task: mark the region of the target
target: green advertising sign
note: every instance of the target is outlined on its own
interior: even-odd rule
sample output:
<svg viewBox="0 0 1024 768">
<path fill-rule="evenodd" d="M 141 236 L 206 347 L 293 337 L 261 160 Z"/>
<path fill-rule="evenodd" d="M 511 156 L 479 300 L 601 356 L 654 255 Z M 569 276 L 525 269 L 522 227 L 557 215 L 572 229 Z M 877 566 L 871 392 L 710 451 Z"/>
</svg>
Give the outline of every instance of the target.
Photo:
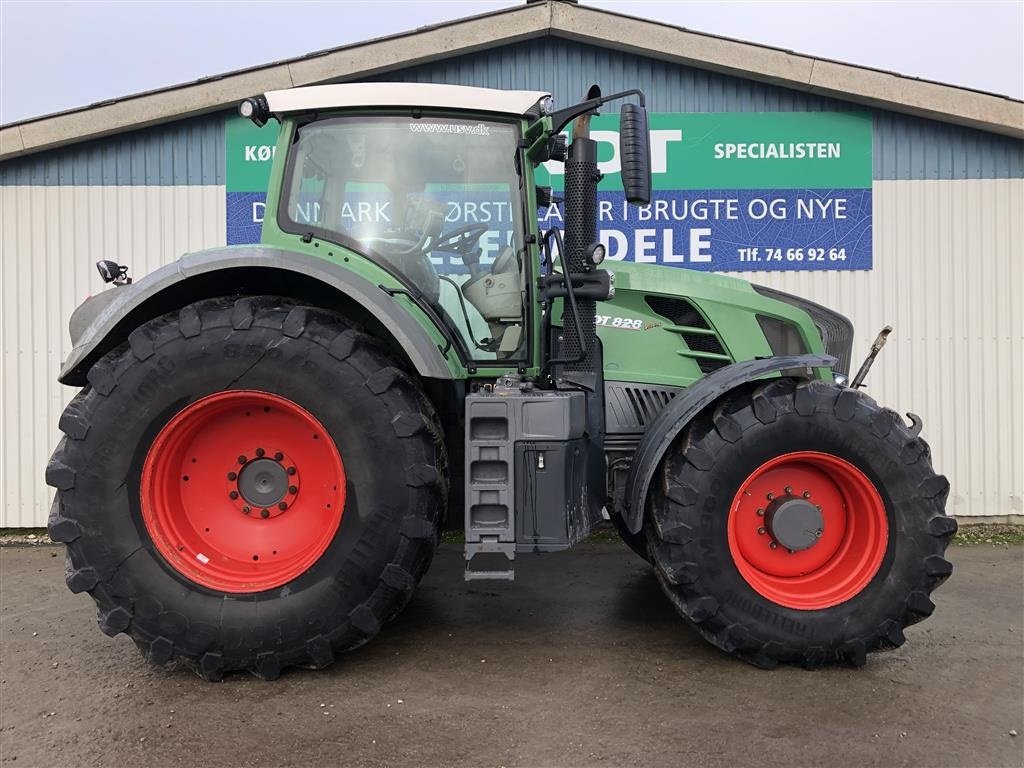
<svg viewBox="0 0 1024 768">
<path fill-rule="evenodd" d="M 807 189 L 870 188 L 872 173 L 872 117 L 865 113 L 652 113 L 649 118 L 653 186 L 654 190 L 775 189 Z M 605 174 L 600 190 L 621 190 L 618 157 L 618 114 L 596 116 L 591 122 L 591 137 L 599 142 L 599 165 Z M 547 163 L 551 185 L 561 188 L 561 165 Z M 546 177 L 537 183 L 549 183 Z"/>
<path fill-rule="evenodd" d="M 266 192 L 280 126 L 273 120 L 261 128 L 256 127 L 250 120 L 237 116 L 226 119 L 226 188 L 228 192 Z"/>
</svg>

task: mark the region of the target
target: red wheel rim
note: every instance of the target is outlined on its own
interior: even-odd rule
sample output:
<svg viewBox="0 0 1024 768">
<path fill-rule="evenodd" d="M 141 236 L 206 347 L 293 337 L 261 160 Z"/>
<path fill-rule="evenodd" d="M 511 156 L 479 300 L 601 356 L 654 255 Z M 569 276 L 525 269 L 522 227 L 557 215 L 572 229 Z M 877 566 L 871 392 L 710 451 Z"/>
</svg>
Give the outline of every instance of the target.
<svg viewBox="0 0 1024 768">
<path fill-rule="evenodd" d="M 345 501 L 345 473 L 340 453 L 321 423 L 300 405 L 278 395 L 252 390 L 233 390 L 210 395 L 186 406 L 163 427 L 148 451 L 142 471 L 140 497 L 143 522 L 157 550 L 172 568 L 189 580 L 214 590 L 231 593 L 253 593 L 282 586 L 308 570 L 323 554 L 340 525 Z"/>
<path fill-rule="evenodd" d="M 728 519 L 728 540 L 731 557 L 744 580 L 763 597 L 786 607 L 804 610 L 824 609 L 844 602 L 859 594 L 877 574 L 888 546 L 888 524 L 885 506 L 874 484 L 857 467 L 831 454 L 807 451 L 784 454 L 762 464 L 744 481 L 733 500 Z M 813 540 L 804 549 L 791 549 L 785 545 L 795 543 L 793 528 L 782 528 L 782 513 L 804 515 L 800 520 L 816 519 L 817 531 L 809 532 L 805 524 L 798 534 Z M 773 529 L 772 522 L 778 523 L 779 530 Z"/>
</svg>

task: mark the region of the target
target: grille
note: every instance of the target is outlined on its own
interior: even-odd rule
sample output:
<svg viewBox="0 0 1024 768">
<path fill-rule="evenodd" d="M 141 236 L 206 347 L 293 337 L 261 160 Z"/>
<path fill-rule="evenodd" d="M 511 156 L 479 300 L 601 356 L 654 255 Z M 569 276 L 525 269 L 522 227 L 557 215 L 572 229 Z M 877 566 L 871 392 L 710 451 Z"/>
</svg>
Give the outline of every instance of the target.
<svg viewBox="0 0 1024 768">
<path fill-rule="evenodd" d="M 693 306 L 690 302 L 682 299 L 659 296 L 646 296 L 645 301 L 654 312 L 664 317 L 676 325 L 708 329 L 707 322 Z"/>
<path fill-rule="evenodd" d="M 853 336 L 852 324 L 842 316 L 816 316 L 812 314 L 812 319 L 822 339 L 826 353 L 838 358 L 834 370 L 838 373 L 849 375 L 851 364 Z"/>
<path fill-rule="evenodd" d="M 679 388 L 629 384 L 616 382 L 607 382 L 605 388 L 606 430 L 607 434 L 623 434 L 643 432 L 678 392 Z"/>
<path fill-rule="evenodd" d="M 656 313 L 667 319 L 674 325 L 707 330 L 712 330 L 707 322 L 691 303 L 684 299 L 660 296 L 646 296 L 645 300 L 649 307 Z M 684 332 L 679 333 L 690 350 L 718 354 L 726 353 L 717 335 Z M 722 367 L 728 365 L 728 361 L 702 358 L 693 358 L 703 374 L 709 373 Z"/>
</svg>

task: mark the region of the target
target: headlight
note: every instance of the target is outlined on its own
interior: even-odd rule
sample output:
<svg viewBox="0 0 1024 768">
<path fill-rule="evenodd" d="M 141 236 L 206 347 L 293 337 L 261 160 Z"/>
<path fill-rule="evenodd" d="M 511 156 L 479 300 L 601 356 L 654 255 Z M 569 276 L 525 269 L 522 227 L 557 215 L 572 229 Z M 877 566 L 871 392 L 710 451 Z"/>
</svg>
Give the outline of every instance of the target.
<svg viewBox="0 0 1024 768">
<path fill-rule="evenodd" d="M 258 127 L 262 127 L 270 117 L 268 105 L 265 97 L 261 95 L 244 100 L 239 106 L 239 115 L 250 120 Z"/>
<path fill-rule="evenodd" d="M 762 286 L 751 285 L 756 292 L 768 298 L 783 302 L 802 310 L 808 314 L 819 332 L 826 353 L 837 358 L 837 362 L 833 369 L 834 374 L 849 375 L 854 331 L 852 323 L 845 317 L 816 303 L 803 298 Z"/>
</svg>

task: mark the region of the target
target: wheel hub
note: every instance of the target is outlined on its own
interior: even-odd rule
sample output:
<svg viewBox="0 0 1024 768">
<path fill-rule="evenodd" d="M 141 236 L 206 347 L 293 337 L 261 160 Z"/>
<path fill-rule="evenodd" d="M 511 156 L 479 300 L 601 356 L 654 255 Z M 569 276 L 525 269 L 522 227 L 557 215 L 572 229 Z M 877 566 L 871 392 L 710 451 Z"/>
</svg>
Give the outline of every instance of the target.
<svg viewBox="0 0 1024 768">
<path fill-rule="evenodd" d="M 268 458 L 259 458 L 249 462 L 244 466 L 239 474 L 237 482 L 239 491 L 243 499 L 251 505 L 258 507 L 267 507 L 276 506 L 284 499 L 288 489 L 288 476 L 284 467 L 275 460 Z"/>
<path fill-rule="evenodd" d="M 279 450 L 267 450 L 259 446 L 253 451 L 247 451 L 237 456 L 237 461 L 231 465 L 226 475 L 225 491 L 233 506 L 243 514 L 258 519 L 266 519 L 279 516 L 297 502 L 300 488 L 299 474 L 292 457 Z"/>
<path fill-rule="evenodd" d="M 780 545 L 793 552 L 803 551 L 815 545 L 823 534 L 824 520 L 822 513 L 817 506 L 804 499 L 792 496 L 785 496 L 770 503 L 765 511 L 765 527 L 773 539 Z"/>
</svg>

